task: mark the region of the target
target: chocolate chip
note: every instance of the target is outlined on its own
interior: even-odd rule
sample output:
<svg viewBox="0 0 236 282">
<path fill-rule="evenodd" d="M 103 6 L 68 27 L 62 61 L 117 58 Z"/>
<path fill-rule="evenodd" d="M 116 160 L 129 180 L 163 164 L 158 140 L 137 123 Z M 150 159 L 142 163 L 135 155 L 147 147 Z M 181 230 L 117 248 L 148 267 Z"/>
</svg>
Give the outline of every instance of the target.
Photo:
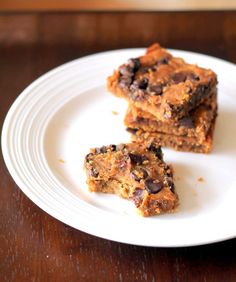
<svg viewBox="0 0 236 282">
<path fill-rule="evenodd" d="M 149 159 L 146 157 L 147 156 L 137 154 L 129 153 L 129 157 L 130 157 L 132 163 L 137 164 L 142 164 L 143 162 L 144 161 Z"/>
<path fill-rule="evenodd" d="M 90 153 L 86 155 L 85 160 L 87 163 L 89 161 L 91 156 L 94 156 L 92 155 L 94 154 Z"/>
<path fill-rule="evenodd" d="M 140 82 L 139 80 L 139 89 L 141 89 L 145 90 L 147 88 L 148 84 L 148 79 L 147 78 L 143 78 Z"/>
<path fill-rule="evenodd" d="M 190 72 L 189 74 L 188 72 L 187 79 L 188 79 L 192 81 L 199 81 L 200 80 L 199 76 L 195 74 Z"/>
<path fill-rule="evenodd" d="M 163 92 L 163 86 L 160 82 L 160 84 L 150 85 L 148 88 L 149 92 L 151 92 L 151 95 L 161 95 Z"/>
<path fill-rule="evenodd" d="M 175 186 L 174 185 L 172 178 L 168 177 L 167 176 L 165 180 L 167 184 L 171 191 L 174 191 Z"/>
<path fill-rule="evenodd" d="M 134 71 L 132 72 L 137 72 L 139 69 L 141 65 L 140 60 L 137 58 L 133 58 L 128 60 L 128 66 Z"/>
<path fill-rule="evenodd" d="M 179 120 L 179 122 L 180 126 L 183 126 L 189 128 L 193 128 L 195 127 L 193 119 L 189 117 L 185 117 Z"/>
<path fill-rule="evenodd" d="M 144 193 L 144 189 L 138 188 L 136 188 L 133 193 L 132 198 L 134 202 L 137 207 L 141 204 L 143 197 Z"/>
<path fill-rule="evenodd" d="M 105 146 L 101 146 L 103 147 L 97 148 L 95 150 L 97 154 L 106 153 L 107 151 L 107 147 Z"/>
<path fill-rule="evenodd" d="M 157 61 L 157 66 L 163 65 L 164 64 L 168 64 L 168 58 L 163 58 Z"/>
<path fill-rule="evenodd" d="M 92 167 L 90 170 L 90 174 L 91 176 L 96 178 L 96 176 L 97 178 L 99 174 L 97 170 L 95 169 L 97 168 Z"/>
<path fill-rule="evenodd" d="M 136 117 L 136 122 L 139 123 L 146 123 L 144 122 L 148 120 L 143 117 Z"/>
<path fill-rule="evenodd" d="M 116 151 L 116 145 L 113 144 L 111 145 L 110 146 L 111 151 Z"/>
<path fill-rule="evenodd" d="M 125 88 L 127 88 L 131 85 L 132 81 L 132 77 L 126 76 L 121 76 L 119 80 L 119 83 L 120 87 Z"/>
<path fill-rule="evenodd" d="M 139 182 L 143 179 L 146 179 L 148 177 L 148 173 L 145 169 L 141 168 L 137 168 L 131 172 L 131 176 L 135 181 Z"/>
<path fill-rule="evenodd" d="M 134 75 L 133 69 L 128 65 L 125 65 L 121 66 L 119 70 L 121 75 L 123 76 L 127 76 L 130 77 Z"/>
<path fill-rule="evenodd" d="M 120 144 L 116 145 L 116 151 L 120 151 L 124 149 L 125 147 L 125 145 L 123 144 Z"/>
<path fill-rule="evenodd" d="M 132 134 L 137 134 L 135 133 L 139 130 L 136 128 L 128 128 L 130 127 L 126 128 L 127 131 Z"/>
<path fill-rule="evenodd" d="M 205 92 L 209 92 L 210 88 L 210 84 L 201 84 L 197 86 L 196 92 L 199 94 L 204 94 Z"/>
<path fill-rule="evenodd" d="M 187 77 L 185 73 L 181 72 L 177 73 L 174 73 L 171 78 L 174 84 L 177 84 L 185 81 Z"/>
<path fill-rule="evenodd" d="M 161 161 L 163 158 L 163 154 L 160 146 L 156 146 L 152 143 L 148 146 L 148 150 L 154 153 L 155 153 L 155 154 Z"/>
<path fill-rule="evenodd" d="M 162 190 L 163 186 L 163 183 L 161 182 L 156 182 L 152 179 L 150 178 L 146 180 L 145 180 L 144 184 L 146 189 L 148 192 L 148 193 L 153 194 L 155 194 Z"/>
<path fill-rule="evenodd" d="M 146 78 L 144 78 L 140 80 L 135 80 L 132 85 L 132 89 L 135 90 L 139 89 L 144 90 L 147 88 L 148 84 L 148 79 Z"/>
</svg>

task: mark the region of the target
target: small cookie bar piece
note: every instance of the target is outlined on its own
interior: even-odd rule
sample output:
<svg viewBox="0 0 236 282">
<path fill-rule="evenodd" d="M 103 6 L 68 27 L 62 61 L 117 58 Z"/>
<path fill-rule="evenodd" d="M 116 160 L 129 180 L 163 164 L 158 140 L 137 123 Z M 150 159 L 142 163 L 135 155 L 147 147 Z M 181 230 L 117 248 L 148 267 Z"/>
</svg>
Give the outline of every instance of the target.
<svg viewBox="0 0 236 282">
<path fill-rule="evenodd" d="M 190 112 L 189 115 L 176 121 L 161 121 L 157 120 L 154 116 L 149 113 L 145 112 L 140 109 L 130 105 L 127 111 L 124 121 L 125 125 L 132 130 L 133 129 L 140 129 L 144 131 L 151 132 L 156 132 L 176 136 L 188 137 L 192 137 L 196 139 L 200 143 L 206 140 L 208 133 L 213 121 L 217 114 L 217 105 L 216 92 L 212 97 L 208 99 L 202 104 L 195 109 Z"/>
<path fill-rule="evenodd" d="M 158 119 L 164 121 L 170 119 L 175 120 L 187 115 L 189 111 L 201 104 L 204 100 L 212 95 L 216 88 L 217 80 L 216 74 L 211 70 L 202 68 L 191 64 L 187 64 L 183 59 L 174 57 L 168 52 L 157 44 L 153 44 L 150 48 L 148 48 L 145 55 L 138 58 L 130 59 L 127 63 L 120 66 L 107 80 L 107 84 L 108 90 L 116 96 L 125 98 L 131 104 L 145 111 L 150 113 Z"/>
<path fill-rule="evenodd" d="M 203 141 L 199 141 L 196 137 L 178 136 L 159 132 L 150 132 L 144 131 L 140 129 L 138 130 L 132 129 L 127 131 L 132 132 L 131 140 L 136 142 L 140 142 L 148 144 L 151 143 L 157 146 L 169 147 L 174 149 L 178 151 L 190 152 L 199 153 L 210 153 L 212 149 L 213 143 L 213 137 L 215 122 L 215 118 L 211 124 L 210 128 L 206 137 Z"/>
<path fill-rule="evenodd" d="M 163 155 L 160 147 L 152 144 L 148 146 L 134 142 L 135 143 L 104 146 L 100 148 L 91 149 L 89 154 L 85 157 L 85 169 L 87 173 L 87 183 L 90 191 L 94 192 L 113 193 L 117 194 L 122 197 L 133 200 L 140 214 L 144 216 L 149 216 L 162 213 L 173 212 L 178 204 L 178 197 L 175 191 L 173 180 L 172 170 L 163 160 Z"/>
</svg>

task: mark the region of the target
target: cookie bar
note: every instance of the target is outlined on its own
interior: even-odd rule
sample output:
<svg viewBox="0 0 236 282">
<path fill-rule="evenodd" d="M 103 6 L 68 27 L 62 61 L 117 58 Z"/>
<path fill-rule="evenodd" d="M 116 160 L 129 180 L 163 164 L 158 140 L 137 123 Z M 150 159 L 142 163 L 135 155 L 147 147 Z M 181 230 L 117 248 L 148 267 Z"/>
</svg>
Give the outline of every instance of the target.
<svg viewBox="0 0 236 282">
<path fill-rule="evenodd" d="M 129 105 L 124 121 L 125 125 L 129 128 L 134 129 L 140 129 L 144 131 L 151 132 L 156 132 L 160 133 L 167 134 L 162 136 L 169 136 L 171 135 L 177 138 L 177 136 L 190 137 L 195 138 L 199 142 L 203 142 L 207 136 L 213 120 L 215 119 L 217 112 L 217 103 L 216 92 L 214 95 L 206 100 L 206 101 L 188 114 L 188 116 L 182 118 L 176 121 L 169 120 L 165 121 L 159 121 L 152 115 L 139 109 L 134 106 Z"/>
<path fill-rule="evenodd" d="M 173 212 L 178 204 L 178 197 L 175 191 L 173 180 L 173 176 L 171 168 L 163 162 L 163 155 L 160 147 L 150 143 L 148 146 L 134 142 L 129 144 L 124 144 L 105 146 L 98 148 L 91 149 L 89 154 L 85 157 L 85 167 L 87 174 L 87 183 L 90 191 L 94 192 L 113 193 L 117 194 L 122 197 L 133 200 L 140 214 L 144 216 L 149 216 L 162 213 Z"/>
<path fill-rule="evenodd" d="M 195 137 L 181 136 L 174 135 L 160 132 L 150 132 L 144 131 L 140 129 L 139 130 L 135 129 L 127 129 L 132 133 L 131 138 L 132 141 L 144 143 L 148 144 L 152 143 L 156 146 L 170 147 L 178 151 L 192 152 L 199 153 L 210 153 L 212 149 L 213 141 L 213 137 L 215 122 L 215 118 L 212 122 L 208 132 L 204 140 L 200 141 Z"/>
<path fill-rule="evenodd" d="M 127 63 L 120 66 L 107 80 L 107 84 L 108 90 L 118 97 L 123 97 L 132 105 L 145 111 L 150 113 L 158 119 L 164 121 L 169 119 L 176 120 L 187 115 L 189 111 L 201 104 L 204 100 L 212 95 L 216 88 L 217 80 L 216 74 L 211 70 L 202 68 L 195 65 L 186 63 L 183 59 L 174 57 L 168 52 L 157 44 L 154 44 L 148 48 L 145 55 L 138 58 L 130 59 Z"/>
</svg>

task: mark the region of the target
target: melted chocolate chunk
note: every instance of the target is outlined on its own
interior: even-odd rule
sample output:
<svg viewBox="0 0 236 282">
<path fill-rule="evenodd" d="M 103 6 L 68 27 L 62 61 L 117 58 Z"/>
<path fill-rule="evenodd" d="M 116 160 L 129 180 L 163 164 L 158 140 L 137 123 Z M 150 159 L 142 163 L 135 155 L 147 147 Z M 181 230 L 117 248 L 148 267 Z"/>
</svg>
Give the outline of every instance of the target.
<svg viewBox="0 0 236 282">
<path fill-rule="evenodd" d="M 93 156 L 93 153 L 90 153 L 86 155 L 85 160 L 87 163 L 89 161 L 91 156 Z"/>
<path fill-rule="evenodd" d="M 168 58 L 163 58 L 158 61 L 157 62 L 157 66 L 163 65 L 164 64 L 168 64 Z"/>
<path fill-rule="evenodd" d="M 107 147 L 105 146 L 101 146 L 103 147 L 97 148 L 95 149 L 97 154 L 106 153 L 107 151 Z"/>
<path fill-rule="evenodd" d="M 153 194 L 155 194 L 161 191 L 163 187 L 163 183 L 161 182 L 156 182 L 152 179 L 150 178 L 146 180 L 145 181 L 145 187 L 148 192 L 148 193 Z"/>
<path fill-rule="evenodd" d="M 145 124 L 146 120 L 146 119 L 142 117 L 137 117 L 136 120 L 137 123 L 143 123 L 144 122 Z"/>
<path fill-rule="evenodd" d="M 185 73 L 181 72 L 177 73 L 174 73 L 171 78 L 173 83 L 176 84 L 183 82 L 185 82 L 186 78 L 187 80 L 187 75 Z"/>
<path fill-rule="evenodd" d="M 116 151 L 116 145 L 113 144 L 111 145 L 110 146 L 111 151 Z"/>
<path fill-rule="evenodd" d="M 125 88 L 131 87 L 130 86 L 132 83 L 132 77 L 126 76 L 121 76 L 119 80 L 119 83 L 120 87 Z"/>
<path fill-rule="evenodd" d="M 132 134 L 137 134 L 135 133 L 139 130 L 136 128 L 128 128 L 130 127 L 126 128 L 127 131 Z"/>
<path fill-rule="evenodd" d="M 128 66 L 134 71 L 132 72 L 137 72 L 139 69 L 141 65 L 140 62 L 139 58 L 133 58 L 128 60 Z"/>
<path fill-rule="evenodd" d="M 128 65 L 124 65 L 122 66 L 121 66 L 119 70 L 121 75 L 124 76 L 130 77 L 134 75 L 133 69 Z"/>
<path fill-rule="evenodd" d="M 199 81 L 200 80 L 199 76 L 193 73 L 188 73 L 187 78 L 188 79 L 192 81 Z"/>
<path fill-rule="evenodd" d="M 139 89 L 143 89 L 143 90 L 147 89 L 148 83 L 148 79 L 147 78 L 143 78 L 139 83 Z"/>
<path fill-rule="evenodd" d="M 135 80 L 132 85 L 131 88 L 132 86 L 132 90 L 136 90 L 140 89 L 143 90 L 147 89 L 148 83 L 148 79 L 146 78 L 141 79 L 143 80 Z"/>
<path fill-rule="evenodd" d="M 149 92 L 151 92 L 151 95 L 161 95 L 163 92 L 163 85 L 159 83 L 160 84 L 150 85 L 148 88 Z"/>
<path fill-rule="evenodd" d="M 173 192 L 175 188 L 174 183 L 173 184 L 172 178 L 168 177 L 167 176 L 165 180 L 168 186 L 172 192 Z"/>
<path fill-rule="evenodd" d="M 97 168 L 92 167 L 90 170 L 90 174 L 91 176 L 96 178 L 96 176 L 97 178 L 99 174 L 97 170 L 95 169 Z"/>
<path fill-rule="evenodd" d="M 199 84 L 197 87 L 196 91 L 197 93 L 202 95 L 203 94 L 206 92 L 208 92 L 210 89 L 210 84 Z"/>
<path fill-rule="evenodd" d="M 140 205 L 142 201 L 144 192 L 145 192 L 144 190 L 140 188 L 136 188 L 134 192 L 133 193 L 132 198 L 136 206 L 136 207 L 140 206 Z"/>
<path fill-rule="evenodd" d="M 161 160 L 163 160 L 163 154 L 161 148 L 162 147 L 158 147 L 153 144 L 151 144 L 148 146 L 148 150 L 154 153 L 155 153 L 156 156 Z"/>
<path fill-rule="evenodd" d="M 120 151 L 124 149 L 125 148 L 125 144 L 119 144 L 117 145 L 116 146 L 116 151 Z"/>
<path fill-rule="evenodd" d="M 143 162 L 144 161 L 149 159 L 146 157 L 147 156 L 137 154 L 129 153 L 129 157 L 130 157 L 132 163 L 137 164 L 142 164 Z"/>
<path fill-rule="evenodd" d="M 189 128 L 193 128 L 195 127 L 193 119 L 189 117 L 185 117 L 179 120 L 179 122 L 180 126 L 183 126 Z"/>
</svg>

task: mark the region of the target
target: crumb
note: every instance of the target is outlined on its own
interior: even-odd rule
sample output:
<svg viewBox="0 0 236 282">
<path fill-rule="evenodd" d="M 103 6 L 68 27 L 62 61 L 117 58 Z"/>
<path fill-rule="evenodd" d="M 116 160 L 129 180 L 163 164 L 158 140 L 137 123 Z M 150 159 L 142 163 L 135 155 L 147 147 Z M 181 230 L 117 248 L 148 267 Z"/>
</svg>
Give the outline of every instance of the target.
<svg viewBox="0 0 236 282">
<path fill-rule="evenodd" d="M 202 177 L 200 177 L 196 180 L 198 180 L 198 182 L 204 182 L 204 178 Z"/>
<path fill-rule="evenodd" d="M 65 160 L 61 159 L 59 159 L 60 164 L 61 163 L 65 163 Z"/>
<path fill-rule="evenodd" d="M 175 179 L 177 181 L 181 180 L 182 179 L 178 176 L 176 176 Z"/>
<path fill-rule="evenodd" d="M 49 258 L 49 255 L 46 255 L 46 258 Z"/>
<path fill-rule="evenodd" d="M 69 125 L 68 124 L 64 124 L 64 125 L 65 128 L 69 128 Z"/>
<path fill-rule="evenodd" d="M 118 115 L 119 113 L 116 111 L 112 111 L 113 116 L 114 115 Z"/>
</svg>

